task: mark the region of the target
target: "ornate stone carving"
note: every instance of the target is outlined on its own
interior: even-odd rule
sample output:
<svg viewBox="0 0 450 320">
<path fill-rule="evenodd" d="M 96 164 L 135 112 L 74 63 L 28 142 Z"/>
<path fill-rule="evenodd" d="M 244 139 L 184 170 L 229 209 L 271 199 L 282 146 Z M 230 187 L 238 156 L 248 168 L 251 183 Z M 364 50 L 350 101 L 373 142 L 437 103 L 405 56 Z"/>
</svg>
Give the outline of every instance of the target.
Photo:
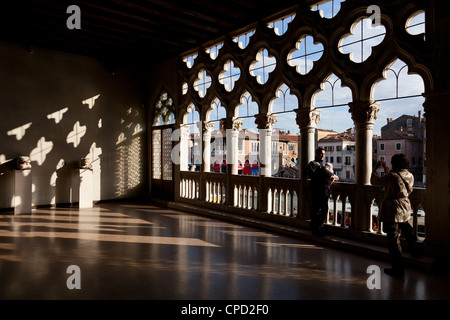
<svg viewBox="0 0 450 320">
<path fill-rule="evenodd" d="M 22 170 L 26 170 L 31 169 L 31 161 L 29 157 L 27 156 L 19 156 L 17 160 L 17 169 Z"/>
<path fill-rule="evenodd" d="M 180 135 L 181 139 L 190 139 L 190 130 L 189 125 L 183 124 L 181 125 L 180 126 Z"/>
<path fill-rule="evenodd" d="M 202 127 L 200 128 L 199 128 L 203 134 L 210 133 L 214 127 L 214 122 L 210 121 L 202 121 L 204 122 L 200 122 L 200 123 Z"/>
<path fill-rule="evenodd" d="M 235 131 L 238 131 L 242 129 L 243 121 L 242 119 L 238 118 L 225 118 L 227 119 L 223 119 L 223 124 L 225 129 L 231 129 Z"/>
<path fill-rule="evenodd" d="M 297 113 L 296 119 L 297 123 L 300 127 L 301 128 L 315 128 L 318 124 L 320 121 L 320 110 L 318 109 L 311 109 L 301 108 L 296 110 L 296 115 Z"/>
<path fill-rule="evenodd" d="M 272 129 L 274 124 L 277 122 L 277 118 L 276 115 L 268 114 L 259 114 L 255 116 L 255 125 L 256 123 L 258 129 Z"/>
<path fill-rule="evenodd" d="M 353 120 L 355 124 L 373 124 L 377 118 L 377 114 L 379 110 L 380 102 L 368 101 L 359 101 L 355 102 L 348 103 L 350 108 L 349 111 Z"/>
<path fill-rule="evenodd" d="M 243 124 L 243 120 L 239 118 L 234 120 L 233 119 L 232 128 L 233 130 L 238 131 L 242 129 Z"/>
<path fill-rule="evenodd" d="M 81 169 L 87 169 L 91 170 L 92 168 L 91 159 L 89 158 L 81 158 L 79 161 L 80 170 Z"/>
</svg>

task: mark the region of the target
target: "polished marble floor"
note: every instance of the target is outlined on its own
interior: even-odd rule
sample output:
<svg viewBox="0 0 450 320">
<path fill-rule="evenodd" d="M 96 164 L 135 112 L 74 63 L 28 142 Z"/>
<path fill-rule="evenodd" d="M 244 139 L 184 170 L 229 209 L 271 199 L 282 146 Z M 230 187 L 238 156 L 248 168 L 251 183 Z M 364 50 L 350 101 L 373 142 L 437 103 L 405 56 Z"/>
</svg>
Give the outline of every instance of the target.
<svg viewBox="0 0 450 320">
<path fill-rule="evenodd" d="M 404 279 L 392 278 L 382 273 L 383 268 L 390 266 L 386 262 L 278 234 L 207 217 L 140 203 L 106 203 L 90 209 L 61 208 L 35 209 L 31 215 L 0 215 L 0 299 L 186 299 L 191 300 L 204 299 L 213 300 L 236 299 L 254 300 L 265 299 L 275 300 L 310 299 L 450 299 L 450 282 L 445 278 L 417 269 L 407 269 Z M 371 273 L 367 272 L 369 266 L 378 266 L 381 270 L 379 281 L 380 289 L 369 289 L 367 283 Z M 78 266 L 78 270 L 73 271 L 69 266 Z"/>
</svg>

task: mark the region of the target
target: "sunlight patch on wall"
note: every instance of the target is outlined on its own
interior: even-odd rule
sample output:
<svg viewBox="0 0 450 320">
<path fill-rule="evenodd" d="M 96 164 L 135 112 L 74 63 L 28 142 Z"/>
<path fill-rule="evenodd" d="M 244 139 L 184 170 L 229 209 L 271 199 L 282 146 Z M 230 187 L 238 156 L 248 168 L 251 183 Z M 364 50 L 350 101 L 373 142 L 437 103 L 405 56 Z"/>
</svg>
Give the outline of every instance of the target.
<svg viewBox="0 0 450 320">
<path fill-rule="evenodd" d="M 27 129 L 32 125 L 32 122 L 30 122 L 28 123 L 16 128 L 9 131 L 7 133 L 8 136 L 11 136 L 15 135 L 17 140 L 19 141 L 23 138 L 25 134 Z"/>
<path fill-rule="evenodd" d="M 53 142 L 51 141 L 46 141 L 45 137 L 41 137 L 38 142 L 36 148 L 35 148 L 31 151 L 30 156 L 31 161 L 36 161 L 39 166 L 43 164 L 46 158 L 47 154 L 49 154 L 53 148 Z"/>
<path fill-rule="evenodd" d="M 119 146 L 116 151 L 117 156 L 116 167 L 116 179 L 117 179 L 115 195 L 119 197 L 125 195 L 129 191 L 137 187 L 142 181 L 142 171 L 143 171 L 141 159 L 142 159 L 142 137 L 136 135 L 128 146 L 124 144 Z"/>
<path fill-rule="evenodd" d="M 100 94 L 99 94 L 95 96 L 94 96 L 83 101 L 82 102 L 83 104 L 88 105 L 89 109 L 92 109 L 95 104 L 95 102 L 100 96 Z"/>
<path fill-rule="evenodd" d="M 124 133 L 122 132 L 121 132 L 118 137 L 116 143 L 116 145 L 118 145 L 122 143 L 126 140 L 126 137 Z"/>
<path fill-rule="evenodd" d="M 91 163 L 93 172 L 93 185 L 94 183 L 93 192 L 93 199 L 98 201 L 101 197 L 101 160 L 100 156 L 102 155 L 102 148 L 97 146 L 96 142 L 93 142 L 90 148 L 90 152 L 85 157 L 91 159 Z"/>
<path fill-rule="evenodd" d="M 142 183 L 143 175 L 143 150 L 144 144 L 142 135 L 141 135 L 144 130 L 143 125 L 135 120 L 139 119 L 139 110 L 135 108 L 128 108 L 126 111 L 126 115 L 122 118 L 120 123 L 122 130 L 117 138 L 116 143 L 115 178 L 115 196 L 120 197 L 125 196 L 134 190 Z"/>
<path fill-rule="evenodd" d="M 87 127 L 85 126 L 81 126 L 79 121 L 77 121 L 73 127 L 73 131 L 68 134 L 66 141 L 68 144 L 73 143 L 75 149 L 80 143 L 81 139 L 86 133 Z"/>
<path fill-rule="evenodd" d="M 64 108 L 48 115 L 47 116 L 48 119 L 53 119 L 57 125 L 62 119 L 65 112 L 66 113 L 68 110 L 67 106 L 66 108 Z"/>
<path fill-rule="evenodd" d="M 134 128 L 133 136 L 134 135 L 135 135 L 143 131 L 143 130 L 140 124 L 138 123 Z"/>
<path fill-rule="evenodd" d="M 129 162 L 128 171 L 128 179 L 127 183 L 128 185 L 128 189 L 133 189 L 138 186 L 141 182 L 141 174 L 142 170 L 140 158 L 141 158 L 141 154 L 142 146 L 141 137 L 135 137 L 129 147 L 128 152 L 128 159 L 129 157 L 128 164 Z"/>
</svg>

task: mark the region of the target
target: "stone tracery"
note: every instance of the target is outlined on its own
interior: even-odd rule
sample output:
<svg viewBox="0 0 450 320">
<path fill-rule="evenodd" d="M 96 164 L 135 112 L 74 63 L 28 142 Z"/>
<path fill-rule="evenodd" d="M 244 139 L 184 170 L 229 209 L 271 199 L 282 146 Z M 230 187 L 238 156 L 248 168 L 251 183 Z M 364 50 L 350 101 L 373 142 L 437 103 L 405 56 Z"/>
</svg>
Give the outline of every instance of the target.
<svg viewBox="0 0 450 320">
<path fill-rule="evenodd" d="M 314 105 L 317 93 L 323 90 L 323 83 L 333 74 L 341 81 L 341 85 L 349 88 L 351 92 L 351 99 L 348 104 L 348 117 L 353 120 L 360 146 L 357 157 L 356 172 L 360 173 L 356 183 L 363 185 L 367 183 L 367 173 L 370 169 L 371 151 L 369 147 L 373 126 L 379 106 L 373 99 L 373 88 L 382 79 L 386 66 L 399 57 L 407 64 L 410 71 L 417 73 L 424 79 L 425 91 L 432 89 L 433 85 L 429 72 L 431 65 L 424 52 L 422 36 L 412 36 L 405 27 L 416 14 L 424 11 L 419 2 L 406 5 L 402 11 L 398 12 L 388 9 L 389 5 L 380 5 L 381 13 L 380 21 L 385 31 L 371 36 L 379 40 L 371 46 L 370 55 L 364 48 L 366 42 L 370 45 L 371 35 L 367 35 L 354 43 L 360 47 L 361 53 L 360 59 L 354 59 L 351 53 L 342 49 L 343 40 L 356 25 L 360 25 L 369 18 L 366 8 L 373 3 L 349 0 L 336 7 L 332 15 L 324 19 L 319 8 L 302 3 L 288 12 L 281 13 L 279 20 L 290 15 L 289 24 L 278 35 L 263 21 L 249 26 L 247 30 L 238 34 L 227 34 L 216 42 L 223 44 L 214 60 L 201 47 L 183 60 L 190 61 L 191 66 L 180 65 L 180 83 L 186 83 L 188 88 L 180 98 L 180 110 L 186 110 L 184 106 L 194 103 L 201 111 L 203 121 L 209 121 L 204 115 L 214 99 L 219 99 L 227 109 L 226 128 L 232 128 L 239 115 L 237 109 L 242 103 L 242 97 L 246 92 L 258 106 L 258 111 L 253 114 L 257 126 L 260 130 L 269 130 L 273 127 L 271 103 L 278 95 L 278 88 L 285 83 L 293 95 L 297 96 L 296 120 L 300 134 L 300 163 L 302 167 L 313 157 L 314 139 L 314 131 L 320 120 L 320 109 L 316 109 Z M 194 81 L 203 69 L 211 78 L 211 85 L 203 97 L 188 89 L 195 87 Z M 225 66 L 229 61 L 233 62 L 234 68 L 240 70 L 239 78 L 227 88 L 220 82 L 225 71 L 230 71 Z M 275 60 L 270 63 L 270 73 L 257 75 L 253 66 L 267 56 Z M 305 49 L 300 46 L 308 40 L 318 47 L 309 61 L 308 50 L 293 56 L 295 49 Z M 368 221 L 357 221 L 358 228 L 366 230 Z M 270 135 L 263 134 L 260 138 L 271 143 Z M 302 69 L 293 59 L 304 59 Z M 261 154 L 270 149 L 261 142 Z M 417 49 L 411 43 L 418 44 Z M 228 148 L 237 143 L 234 141 Z M 261 68 L 268 67 L 264 63 Z"/>
</svg>

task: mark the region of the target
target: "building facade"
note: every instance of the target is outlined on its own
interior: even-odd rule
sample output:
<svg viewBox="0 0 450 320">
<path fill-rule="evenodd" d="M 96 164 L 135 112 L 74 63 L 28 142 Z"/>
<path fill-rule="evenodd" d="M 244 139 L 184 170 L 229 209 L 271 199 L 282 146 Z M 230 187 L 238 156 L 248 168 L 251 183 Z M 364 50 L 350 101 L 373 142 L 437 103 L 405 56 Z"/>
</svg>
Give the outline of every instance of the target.
<svg viewBox="0 0 450 320">
<path fill-rule="evenodd" d="M 381 138 L 377 139 L 377 155 L 378 161 L 382 160 L 389 165 L 392 157 L 394 154 L 401 153 L 405 154 L 409 160 L 411 173 L 413 173 L 415 181 L 415 186 L 422 187 L 424 186 L 423 176 L 424 160 L 424 136 L 423 138 L 424 129 L 423 118 L 421 118 L 421 113 L 419 113 L 418 117 L 414 116 L 403 115 L 396 119 L 387 119 L 387 124 L 381 128 Z"/>
<path fill-rule="evenodd" d="M 355 144 L 356 144 L 354 136 L 346 134 L 334 134 L 332 135 L 328 135 L 318 141 L 318 146 L 324 148 L 326 153 L 325 162 L 332 163 L 335 174 L 339 177 L 341 182 L 355 182 Z"/>
</svg>

